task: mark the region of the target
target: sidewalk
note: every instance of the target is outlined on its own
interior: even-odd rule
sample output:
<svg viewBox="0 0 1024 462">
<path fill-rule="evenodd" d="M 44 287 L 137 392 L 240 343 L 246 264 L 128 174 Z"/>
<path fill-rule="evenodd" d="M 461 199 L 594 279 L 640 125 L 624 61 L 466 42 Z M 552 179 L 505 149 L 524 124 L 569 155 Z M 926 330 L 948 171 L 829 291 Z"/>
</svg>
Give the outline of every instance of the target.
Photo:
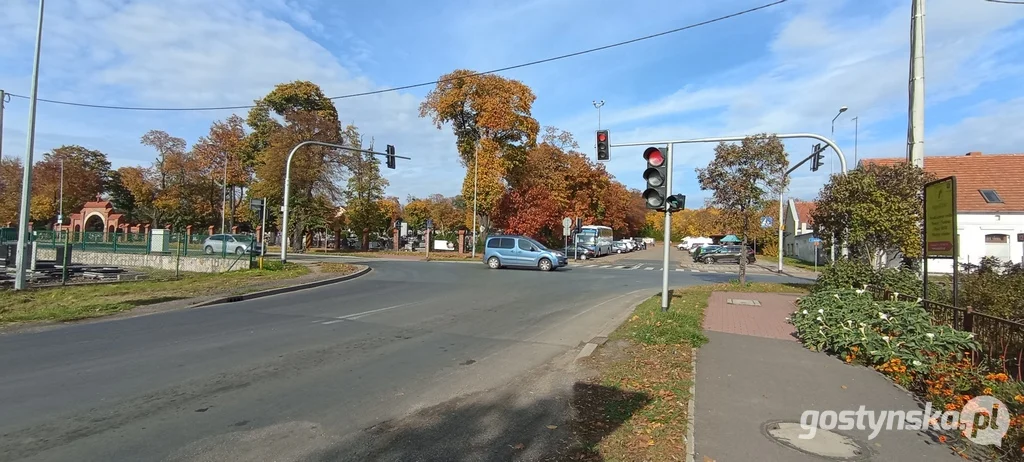
<svg viewBox="0 0 1024 462">
<path fill-rule="evenodd" d="M 711 296 L 707 309 L 704 326 L 709 342 L 698 350 L 695 401 L 695 461 L 702 462 L 861 460 L 896 461 L 948 461 L 963 460 L 934 438 L 913 430 L 883 430 L 873 439 L 869 440 L 870 430 L 832 431 L 851 438 L 865 450 L 853 458 L 824 459 L 786 446 L 767 436 L 766 426 L 774 420 L 799 423 L 804 410 L 857 411 L 862 404 L 868 411 L 899 410 L 908 411 L 922 409 L 916 401 L 881 375 L 865 367 L 847 365 L 835 358 L 805 349 L 794 336 L 794 329 L 785 319 L 795 308 L 796 295 L 755 293 L 715 293 Z M 806 433 L 797 426 L 792 438 L 802 444 L 841 453 L 850 447 L 828 441 L 828 435 L 821 431 L 811 440 L 797 440 L 795 435 Z M 760 306 L 729 304 L 728 299 L 758 301 Z"/>
</svg>

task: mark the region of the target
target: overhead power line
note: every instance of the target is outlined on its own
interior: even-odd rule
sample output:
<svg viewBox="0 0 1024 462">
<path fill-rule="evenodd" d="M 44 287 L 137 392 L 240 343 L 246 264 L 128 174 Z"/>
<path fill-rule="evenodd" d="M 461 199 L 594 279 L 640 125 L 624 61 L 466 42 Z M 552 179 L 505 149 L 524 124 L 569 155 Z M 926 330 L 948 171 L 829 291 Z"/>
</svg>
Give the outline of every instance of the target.
<svg viewBox="0 0 1024 462">
<path fill-rule="evenodd" d="M 346 99 L 392 92 L 434 85 L 463 78 L 492 74 L 528 67 L 601 51 L 655 38 L 688 30 L 748 14 L 784 3 L 789 0 L 779 0 L 730 14 L 677 28 L 607 45 L 561 55 L 472 74 L 456 78 L 444 79 L 376 90 L 330 97 L 329 99 L 334 100 Z M 248 109 L 256 105 L 247 105 L 208 107 L 137 107 L 81 103 L 37 98 L 38 101 L 54 104 L 101 109 L 133 111 L 206 111 Z M 7 93 L 13 97 L 28 99 L 27 96 Z"/>
</svg>

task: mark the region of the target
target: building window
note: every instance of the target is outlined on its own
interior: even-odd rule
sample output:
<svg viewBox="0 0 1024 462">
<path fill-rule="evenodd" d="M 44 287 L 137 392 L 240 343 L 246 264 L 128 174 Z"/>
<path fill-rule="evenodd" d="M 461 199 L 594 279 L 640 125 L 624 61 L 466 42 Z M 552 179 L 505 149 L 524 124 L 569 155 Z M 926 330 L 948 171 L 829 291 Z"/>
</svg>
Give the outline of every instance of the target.
<svg viewBox="0 0 1024 462">
<path fill-rule="evenodd" d="M 985 255 L 989 257 L 994 257 L 1002 262 L 1006 262 L 1010 261 L 1011 250 L 1010 245 L 1009 235 L 1005 234 L 987 234 L 985 237 Z"/>
<path fill-rule="evenodd" d="M 992 189 L 982 189 L 978 191 L 980 192 L 987 203 L 1003 203 L 1003 201 L 996 191 Z"/>
</svg>

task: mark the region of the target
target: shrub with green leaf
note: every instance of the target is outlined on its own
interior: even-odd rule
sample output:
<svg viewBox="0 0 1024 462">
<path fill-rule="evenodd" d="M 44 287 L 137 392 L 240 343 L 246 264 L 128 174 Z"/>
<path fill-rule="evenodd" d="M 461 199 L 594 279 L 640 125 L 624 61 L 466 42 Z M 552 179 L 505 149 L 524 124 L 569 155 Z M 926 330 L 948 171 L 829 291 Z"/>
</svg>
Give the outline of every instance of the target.
<svg viewBox="0 0 1024 462">
<path fill-rule="evenodd" d="M 928 352 L 936 353 L 940 357 L 977 350 L 978 346 L 970 333 L 955 330 L 949 327 L 933 325 L 929 314 L 916 302 L 876 301 L 865 290 L 843 289 L 838 290 L 820 290 L 800 299 L 797 309 L 790 319 L 803 343 L 810 349 L 837 355 L 849 362 L 857 361 L 872 366 L 882 365 L 896 358 L 913 369 L 924 370 L 935 360 Z"/>
<path fill-rule="evenodd" d="M 901 268 L 897 269 L 887 268 L 876 270 L 868 263 L 857 260 L 844 259 L 836 261 L 835 265 L 826 267 L 817 280 L 814 291 L 861 288 L 866 284 L 885 288 L 891 291 L 914 296 L 920 296 L 922 284 L 917 273 L 909 269 Z"/>
</svg>

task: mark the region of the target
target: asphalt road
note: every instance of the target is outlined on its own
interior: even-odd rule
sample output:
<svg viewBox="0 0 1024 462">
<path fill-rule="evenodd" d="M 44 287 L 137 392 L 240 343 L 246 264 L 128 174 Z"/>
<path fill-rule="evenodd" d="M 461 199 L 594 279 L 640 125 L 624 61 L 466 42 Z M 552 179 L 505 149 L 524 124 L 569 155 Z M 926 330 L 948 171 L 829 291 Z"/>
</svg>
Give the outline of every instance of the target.
<svg viewBox="0 0 1024 462">
<path fill-rule="evenodd" d="M 369 274 L 348 282 L 232 304 L 75 325 L 42 332 L 0 335 L 0 460 L 83 461 L 206 460 L 307 460 L 321 454 L 357 453 L 345 444 L 367 444 L 356 437 L 372 426 L 473 393 L 504 385 L 576 347 L 624 318 L 628 307 L 660 289 L 661 272 L 589 271 L 581 268 L 545 273 L 529 270 L 489 270 L 481 263 L 442 263 L 375 261 Z M 675 286 L 728 280 L 730 275 L 671 273 Z M 751 280 L 781 280 L 767 275 Z"/>
</svg>

